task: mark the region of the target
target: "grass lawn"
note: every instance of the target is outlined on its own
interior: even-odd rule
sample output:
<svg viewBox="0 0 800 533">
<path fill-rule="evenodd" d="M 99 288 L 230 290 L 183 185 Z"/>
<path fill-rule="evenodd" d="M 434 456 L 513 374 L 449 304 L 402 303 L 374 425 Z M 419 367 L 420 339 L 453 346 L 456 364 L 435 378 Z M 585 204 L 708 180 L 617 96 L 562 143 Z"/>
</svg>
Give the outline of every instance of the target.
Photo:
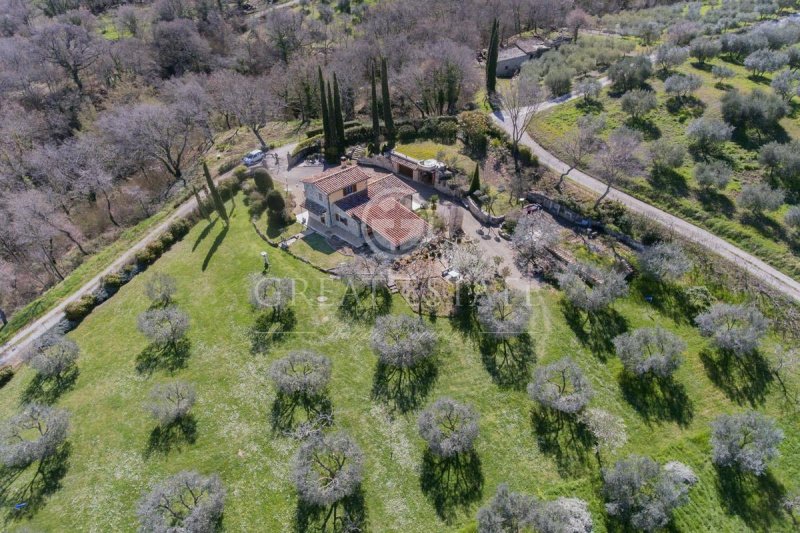
<svg viewBox="0 0 800 533">
<path fill-rule="evenodd" d="M 329 245 L 325 238 L 316 233 L 312 233 L 307 236 L 294 242 L 290 248 L 294 254 L 307 260 L 319 267 L 329 269 L 335 267 L 341 263 L 345 262 L 349 259 L 337 251 Z"/>
<path fill-rule="evenodd" d="M 474 171 L 475 161 L 466 155 L 461 153 L 462 145 L 459 143 L 448 145 L 443 144 L 432 141 L 419 141 L 407 144 L 396 144 L 395 150 L 408 156 L 418 160 L 434 159 L 447 160 L 448 164 L 456 168 L 469 175 Z"/>
<path fill-rule="evenodd" d="M 734 178 L 725 190 L 718 193 L 705 193 L 695 182 L 692 173 L 694 162 L 691 156 L 676 172 L 656 178 L 642 176 L 631 179 L 620 185 L 622 189 L 648 202 L 685 219 L 689 220 L 738 245 L 788 274 L 800 279 L 800 259 L 797 255 L 798 239 L 784 224 L 783 215 L 787 207 L 760 217 L 755 217 L 736 207 L 736 197 L 743 184 L 759 181 L 763 173 L 757 161 L 758 149 L 754 134 L 748 138 L 737 131 L 732 141 L 725 143 L 722 148 L 722 156 L 729 160 L 734 169 Z M 650 79 L 651 86 L 657 93 L 659 107 L 647 115 L 637 127 L 642 131 L 646 142 L 642 155 L 646 154 L 646 146 L 655 139 L 662 138 L 688 146 L 685 128 L 695 116 L 721 117 L 719 100 L 726 90 L 717 86 L 710 73 L 710 67 L 700 68 L 687 62 L 679 68 L 679 72 L 695 74 L 703 78 L 703 86 L 696 94 L 697 106 L 673 106 L 663 91 L 663 82 L 657 78 Z M 611 97 L 606 89 L 600 99 L 601 106 L 587 108 L 579 101 L 573 101 L 546 111 L 535 118 L 531 128 L 532 136 L 547 149 L 558 155 L 563 155 L 561 139 L 565 133 L 574 128 L 579 117 L 586 112 L 604 112 L 607 118 L 606 134 L 616 127 L 631 123 L 621 109 L 618 98 Z M 737 73 L 735 77 L 727 81 L 729 86 L 747 92 L 757 87 L 769 93 L 769 77 L 754 82 L 742 66 L 724 63 Z M 800 127 L 795 110 L 792 115 L 783 119 L 780 124 L 790 138 L 800 138 Z"/>
<path fill-rule="evenodd" d="M 56 404 L 71 411 L 70 451 L 55 490 L 27 514 L 14 517 L 11 506 L 34 474 L 31 466 L 4 491 L 5 531 L 25 527 L 46 531 L 133 531 L 136 527 L 135 507 L 140 495 L 154 483 L 184 468 L 219 474 L 228 491 L 223 522 L 225 531 L 291 531 L 298 501 L 291 481 L 291 461 L 299 443 L 272 431 L 269 414 L 276 394 L 266 374 L 270 363 L 293 349 L 317 349 L 334 361 L 330 393 L 337 427 L 350 433 L 365 452 L 364 496 L 369 530 L 413 532 L 457 531 L 470 524 L 479 505 L 487 501 L 501 482 L 543 498 L 574 496 L 588 500 L 597 532 L 613 527 L 604 517 L 598 465 L 588 450 L 565 447 L 562 455 L 544 449 L 531 423 L 532 403 L 523 390 L 502 388 L 493 382 L 473 341 L 457 323 L 441 318 L 432 322 L 440 336 L 437 378 L 423 404 L 445 395 L 473 404 L 480 413 L 480 434 L 476 442 L 481 483 L 466 509 L 456 507 L 445 522 L 419 486 L 424 445 L 416 429 L 417 412 L 399 413 L 371 396 L 376 359 L 369 346 L 370 324 L 342 316 L 338 309 L 344 286 L 278 250 L 271 254 L 271 274 L 297 279 L 296 329 L 266 355 L 252 356 L 246 333 L 254 318 L 248 303 L 248 274 L 260 270 L 263 244 L 251 228 L 245 209 L 237 208 L 227 233 L 218 225 L 206 233 L 204 220 L 154 265 L 90 315 L 70 336 L 82 347 L 77 382 Z M 616 304 L 612 322 L 630 328 L 658 324 L 681 333 L 689 347 L 671 399 L 632 406 L 619 385 L 620 362 L 600 347 L 607 340 L 565 320 L 559 293 L 547 288 L 532 293 L 532 335 L 540 365 L 571 354 L 588 374 L 596 392 L 593 404 L 625 418 L 631 439 L 622 452 L 648 454 L 661 461 L 678 460 L 688 463 L 700 477 L 688 504 L 675 515 L 675 531 L 790 531 L 793 526 L 777 509 L 781 491 L 800 489 L 800 427 L 795 409 L 786 409 L 776 386 L 733 390 L 726 379 L 722 388 L 712 383 L 700 353 L 708 345 L 686 321 L 645 302 L 643 295 L 651 290 L 634 288 L 630 297 Z M 752 397 L 754 406 L 776 417 L 788 436 L 765 482 L 740 493 L 722 484 L 709 459 L 709 422 L 716 414 L 744 409 L 729 397 Z M 134 367 L 147 342 L 136 330 L 136 316 L 148 307 L 142 288 L 155 272 L 167 273 L 177 279 L 176 303 L 191 316 L 191 353 L 186 366 L 171 375 L 162 370 L 142 375 Z M 197 441 L 181 444 L 167 453 L 148 451 L 148 439 L 154 425 L 142 408 L 153 385 L 173 378 L 191 381 L 197 389 Z M 0 391 L 0 415 L 4 419 L 16 412 L 33 373 L 25 368 Z M 394 296 L 391 312 L 409 313 L 401 298 Z"/>
</svg>

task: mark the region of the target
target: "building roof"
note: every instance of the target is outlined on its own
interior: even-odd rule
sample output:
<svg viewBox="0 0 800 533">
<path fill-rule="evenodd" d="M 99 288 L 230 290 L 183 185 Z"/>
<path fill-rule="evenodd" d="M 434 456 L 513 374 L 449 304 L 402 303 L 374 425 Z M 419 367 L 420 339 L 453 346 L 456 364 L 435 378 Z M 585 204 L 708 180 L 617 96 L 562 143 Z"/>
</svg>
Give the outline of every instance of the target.
<svg viewBox="0 0 800 533">
<path fill-rule="evenodd" d="M 377 202 L 370 202 L 362 214 L 362 220 L 376 233 L 380 235 L 395 247 L 400 247 L 407 243 L 419 240 L 427 233 L 428 225 L 426 221 L 421 218 L 394 198 L 386 197 Z"/>
<path fill-rule="evenodd" d="M 352 217 L 359 219 L 394 246 L 399 247 L 408 242 L 421 239 L 427 231 L 428 226 L 425 221 L 401 203 L 402 199 L 411 196 L 415 190 L 391 173 L 370 180 L 366 189 L 350 195 L 337 201 L 335 205 Z"/>
<path fill-rule="evenodd" d="M 501 61 L 527 57 L 527 52 L 526 52 L 515 46 L 510 46 L 510 47 L 499 50 L 498 55 L 498 60 Z"/>
<path fill-rule="evenodd" d="M 369 179 L 369 175 L 364 170 L 357 166 L 348 166 L 344 167 L 336 167 L 302 180 L 303 183 L 313 184 L 324 193 L 329 194 L 347 187 Z"/>
</svg>

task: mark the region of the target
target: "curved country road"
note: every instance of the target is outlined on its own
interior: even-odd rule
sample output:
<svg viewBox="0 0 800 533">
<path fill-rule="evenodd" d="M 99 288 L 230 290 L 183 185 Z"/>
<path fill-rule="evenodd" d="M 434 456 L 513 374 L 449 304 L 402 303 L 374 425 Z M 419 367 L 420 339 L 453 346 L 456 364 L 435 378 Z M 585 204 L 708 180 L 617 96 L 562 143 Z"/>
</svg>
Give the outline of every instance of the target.
<svg viewBox="0 0 800 533">
<path fill-rule="evenodd" d="M 800 303 L 800 282 L 770 266 L 763 261 L 710 232 L 672 215 L 616 189 L 612 188 L 607 197 L 620 202 L 633 211 L 648 217 L 685 238 L 700 245 L 730 261 L 768 284 L 775 289 Z M 519 143 L 531 149 L 532 153 L 538 157 L 540 163 L 561 174 L 568 170 L 569 166 L 533 140 L 526 132 Z M 605 183 L 577 169 L 573 169 L 566 175 L 569 179 L 598 194 L 602 194 L 606 189 Z M 494 121 L 511 135 L 512 127 L 509 119 L 498 111 L 492 115 Z M 563 97 L 557 100 L 549 101 L 539 107 L 541 111 L 572 99 Z"/>
<path fill-rule="evenodd" d="M 4 344 L 0 348 L 0 366 L 19 363 L 27 348 L 40 336 L 58 324 L 64 317 L 64 310 L 67 305 L 96 290 L 99 286 L 102 278 L 120 269 L 134 258 L 135 254 L 161 235 L 169 226 L 173 222 L 190 214 L 196 207 L 196 200 L 192 197 L 181 205 L 161 223 L 149 231 L 142 239 L 132 246 L 98 274 L 51 310 L 23 328 Z M 296 145 L 295 142 L 273 149 L 266 158 L 267 163 L 272 163 L 272 154 L 276 152 L 283 163 L 287 160 L 287 156 Z M 214 179 L 216 183 L 232 175 L 233 170 Z"/>
</svg>

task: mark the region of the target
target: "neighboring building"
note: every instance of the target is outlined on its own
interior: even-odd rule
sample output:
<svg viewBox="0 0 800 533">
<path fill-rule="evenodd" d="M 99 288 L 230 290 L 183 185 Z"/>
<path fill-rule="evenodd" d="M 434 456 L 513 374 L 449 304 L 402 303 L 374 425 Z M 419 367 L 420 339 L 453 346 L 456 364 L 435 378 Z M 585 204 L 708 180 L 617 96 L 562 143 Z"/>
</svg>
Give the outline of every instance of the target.
<svg viewBox="0 0 800 533">
<path fill-rule="evenodd" d="M 305 199 L 302 205 L 308 212 L 309 227 L 323 234 L 334 235 L 357 247 L 369 242 L 389 251 L 397 251 L 420 241 L 427 233 L 428 227 L 426 222 L 412 211 L 412 198 L 415 191 L 392 174 L 376 175 L 358 166 L 340 166 L 303 180 Z"/>
<path fill-rule="evenodd" d="M 517 40 L 514 44 L 500 50 L 499 49 L 496 73 L 498 77 L 509 78 L 514 76 L 520 69 L 523 63 L 529 60 L 537 58 L 552 48 L 543 41 L 538 39 Z"/>
</svg>

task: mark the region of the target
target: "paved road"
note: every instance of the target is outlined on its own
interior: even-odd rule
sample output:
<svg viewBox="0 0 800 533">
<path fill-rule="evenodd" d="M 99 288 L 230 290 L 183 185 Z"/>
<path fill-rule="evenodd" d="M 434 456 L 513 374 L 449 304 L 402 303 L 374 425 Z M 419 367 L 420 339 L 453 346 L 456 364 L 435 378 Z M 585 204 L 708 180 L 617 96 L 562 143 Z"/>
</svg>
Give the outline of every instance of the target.
<svg viewBox="0 0 800 533">
<path fill-rule="evenodd" d="M 195 199 L 191 198 L 179 206 L 173 213 L 135 244 L 97 275 L 54 308 L 21 330 L 5 344 L 0 347 L 0 366 L 19 363 L 26 349 L 40 336 L 58 324 L 64 317 L 64 309 L 70 303 L 76 301 L 85 295 L 91 293 L 99 287 L 102 278 L 120 269 L 134 258 L 135 254 L 161 235 L 169 226 L 174 221 L 190 214 L 196 207 Z M 287 155 L 297 144 L 291 143 L 275 149 L 270 154 L 277 153 L 283 166 L 287 159 Z M 233 175 L 231 171 L 216 178 L 216 182 Z M 275 167 L 271 162 L 273 158 L 268 156 L 268 166 L 271 170 Z M 275 181 L 281 183 L 279 176 Z"/>
<path fill-rule="evenodd" d="M 612 189 L 607 198 L 619 201 L 635 212 L 644 215 L 685 238 L 696 243 L 729 260 L 792 299 L 800 303 L 800 283 L 767 264 L 763 261 L 715 235 L 684 220 L 663 211 L 616 189 Z M 521 144 L 529 147 L 538 158 L 539 162 L 561 174 L 567 171 L 569 166 L 537 143 L 526 133 L 521 140 Z M 605 183 L 579 170 L 573 170 L 566 176 L 571 180 L 598 194 L 602 194 L 606 189 Z M 495 112 L 492 116 L 493 120 L 510 134 L 512 129 L 509 118 L 501 112 Z M 570 99 L 562 97 L 558 103 L 548 102 L 540 108 L 547 109 Z"/>
</svg>

